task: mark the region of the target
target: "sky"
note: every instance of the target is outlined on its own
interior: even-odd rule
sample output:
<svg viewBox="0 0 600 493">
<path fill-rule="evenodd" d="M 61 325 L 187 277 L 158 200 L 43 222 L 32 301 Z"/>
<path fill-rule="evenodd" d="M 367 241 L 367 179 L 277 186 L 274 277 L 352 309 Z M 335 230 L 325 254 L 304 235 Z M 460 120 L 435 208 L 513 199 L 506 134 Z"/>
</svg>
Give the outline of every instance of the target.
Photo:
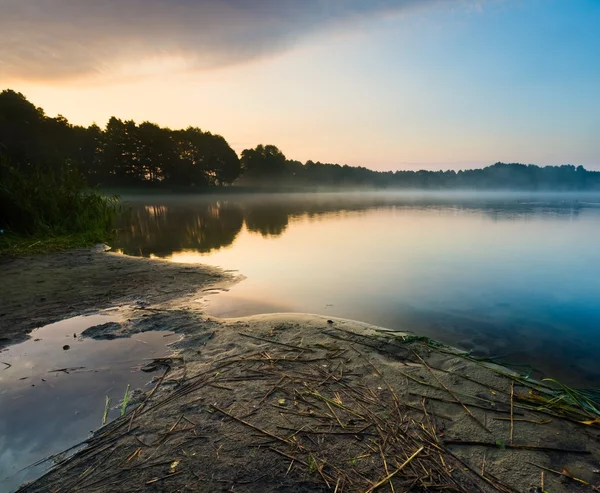
<svg viewBox="0 0 600 493">
<path fill-rule="evenodd" d="M 62 114 L 74 124 L 104 126 L 111 116 L 176 128 L 195 126 L 223 135 L 237 152 L 261 144 L 276 144 L 288 158 L 364 166 L 374 169 L 460 169 L 486 166 L 498 161 L 545 165 L 572 164 L 600 170 L 600 0 L 0 0 L 0 88 L 16 89 L 51 116 Z"/>
</svg>

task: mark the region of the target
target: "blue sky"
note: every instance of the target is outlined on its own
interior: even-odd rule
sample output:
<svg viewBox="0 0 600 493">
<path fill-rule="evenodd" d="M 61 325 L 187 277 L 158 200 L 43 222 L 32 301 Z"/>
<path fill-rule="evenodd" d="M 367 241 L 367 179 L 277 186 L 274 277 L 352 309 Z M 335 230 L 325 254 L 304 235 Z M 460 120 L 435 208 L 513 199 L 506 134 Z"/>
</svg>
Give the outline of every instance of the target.
<svg viewBox="0 0 600 493">
<path fill-rule="evenodd" d="M 263 143 L 277 144 L 289 158 L 361 165 L 378 169 L 437 169 L 479 167 L 498 161 L 514 161 L 544 165 L 570 163 L 600 170 L 600 0 L 394 0 L 366 1 L 309 0 L 303 2 L 264 0 L 258 9 L 241 0 L 152 0 L 144 5 L 140 0 L 81 2 L 74 13 L 67 0 L 56 0 L 51 16 L 41 0 L 0 0 L 0 25 L 10 42 L 0 49 L 0 86 L 18 89 L 51 115 L 61 113 L 75 123 L 104 125 L 110 116 L 154 121 L 169 127 L 196 126 L 222 134 L 237 151 Z M 103 25 L 95 11 L 100 3 L 108 14 Z"/>
</svg>

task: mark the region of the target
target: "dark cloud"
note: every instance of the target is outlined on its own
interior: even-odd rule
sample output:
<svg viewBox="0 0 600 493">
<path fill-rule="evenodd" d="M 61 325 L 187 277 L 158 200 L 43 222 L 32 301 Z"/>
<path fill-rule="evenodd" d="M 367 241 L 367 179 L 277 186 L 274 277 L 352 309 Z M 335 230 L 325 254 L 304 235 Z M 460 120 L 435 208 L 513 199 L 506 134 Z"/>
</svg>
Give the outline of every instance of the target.
<svg viewBox="0 0 600 493">
<path fill-rule="evenodd" d="M 338 23 L 382 13 L 453 0 L 0 0 L 0 77 L 51 78 L 66 78 L 111 70 L 118 63 L 166 55 L 183 57 L 195 67 L 206 67 L 236 63 L 275 52 L 316 31 L 330 27 Z"/>
</svg>

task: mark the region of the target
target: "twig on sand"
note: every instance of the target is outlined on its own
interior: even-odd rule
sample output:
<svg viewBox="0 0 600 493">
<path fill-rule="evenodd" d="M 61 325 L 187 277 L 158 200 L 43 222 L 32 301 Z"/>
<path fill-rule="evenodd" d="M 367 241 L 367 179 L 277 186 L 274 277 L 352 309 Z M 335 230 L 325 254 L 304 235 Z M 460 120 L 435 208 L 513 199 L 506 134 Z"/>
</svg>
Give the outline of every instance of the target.
<svg viewBox="0 0 600 493">
<path fill-rule="evenodd" d="M 236 417 L 226 411 L 221 409 L 215 405 L 211 405 L 212 408 L 219 412 L 240 423 L 272 438 L 281 442 L 288 444 L 287 440 L 277 436 L 250 423 L 246 421 Z"/>
<path fill-rule="evenodd" d="M 481 446 L 483 447 L 500 448 L 519 450 L 526 450 L 550 452 L 557 452 L 587 455 L 591 455 L 591 452 L 587 450 L 577 449 L 570 449 L 555 447 L 549 447 L 529 445 L 523 444 L 524 445 L 512 444 L 501 444 L 481 441 L 461 440 L 455 440 L 449 439 L 442 442 L 447 445 Z"/>
<path fill-rule="evenodd" d="M 414 453 L 397 469 L 386 477 L 369 488 L 365 493 L 372 493 L 376 489 L 380 487 L 388 482 L 416 457 L 424 450 L 424 447 L 422 446 Z"/>
<path fill-rule="evenodd" d="M 155 478 L 146 482 L 145 484 L 148 485 L 154 484 L 161 481 L 171 478 L 178 475 L 183 474 L 184 471 L 179 471 L 177 472 L 176 472 L 160 478 Z"/>
<path fill-rule="evenodd" d="M 514 417 L 513 413 L 514 409 L 514 381 L 515 380 L 511 381 L 510 396 L 510 444 L 514 443 L 513 442 L 514 428 Z"/>
<path fill-rule="evenodd" d="M 486 461 L 487 450 L 484 450 L 484 452 L 482 462 L 481 472 L 481 476 L 483 476 L 485 475 L 485 471 Z"/>
<path fill-rule="evenodd" d="M 468 403 L 469 406 L 481 409 L 492 412 L 504 414 L 507 414 L 511 411 L 507 410 L 503 410 L 481 405 L 473 403 Z M 449 400 L 433 396 L 427 394 L 425 395 L 428 399 L 441 402 L 451 404 L 461 405 L 461 403 L 453 400 Z M 408 394 L 417 397 L 423 397 L 423 395 L 415 392 L 408 392 Z M 523 415 L 523 413 L 514 413 L 517 415 Z M 498 419 L 511 419 L 509 418 L 495 418 Z M 438 417 L 443 417 L 443 415 L 438 414 Z"/>
<path fill-rule="evenodd" d="M 402 414 L 400 411 L 400 405 L 398 397 L 394 390 L 384 377 L 380 370 L 365 356 L 359 351 L 356 347 L 352 346 L 352 349 L 358 353 L 374 370 L 376 373 L 382 380 L 390 392 L 392 396 L 397 413 L 400 420 L 402 420 Z"/>
<path fill-rule="evenodd" d="M 487 476 L 480 474 L 471 466 L 465 461 L 449 450 L 445 451 L 450 455 L 462 465 L 466 469 L 470 471 L 478 477 L 482 479 L 491 486 L 498 491 L 504 493 L 520 493 L 511 487 L 501 483 L 497 479 L 490 476 Z"/>
<path fill-rule="evenodd" d="M 456 402 L 460 404 L 470 417 L 482 428 L 489 433 L 491 433 L 489 429 L 475 417 L 467 406 L 459 399 L 457 395 L 448 388 L 435 374 L 426 362 L 419 356 L 417 352 L 413 350 L 413 352 L 415 355 L 422 363 L 425 367 L 441 386 L 454 398 Z"/>
<path fill-rule="evenodd" d="M 382 460 L 386 474 L 387 475 L 389 476 L 390 474 L 386 458 L 382 448 L 379 444 L 379 449 Z M 389 481 L 392 493 L 395 493 L 395 490 L 394 485 L 391 479 Z"/>
<path fill-rule="evenodd" d="M 166 368 L 166 369 L 162 376 L 159 379 L 157 383 L 150 393 L 147 396 L 141 404 L 132 411 L 128 427 L 128 431 L 131 429 L 135 416 L 140 413 L 143 409 L 148 401 L 155 393 L 164 380 L 166 376 L 170 370 L 170 366 Z"/>
<path fill-rule="evenodd" d="M 593 485 L 590 483 L 565 472 L 558 471 L 550 468 L 548 468 L 532 462 L 526 462 L 529 464 L 545 471 L 551 472 L 557 475 L 567 478 L 584 485 L 589 486 L 595 491 L 600 491 L 598 487 Z"/>
<path fill-rule="evenodd" d="M 249 338 L 276 345 L 281 346 L 287 347 L 298 350 L 305 351 L 313 352 L 313 350 L 309 348 L 288 344 L 277 341 L 272 340 L 240 332 L 240 335 L 244 337 Z"/>
<path fill-rule="evenodd" d="M 544 471 L 541 471 L 540 485 L 541 487 L 542 493 L 545 489 L 545 484 Z"/>
<path fill-rule="evenodd" d="M 543 425 L 548 424 L 552 422 L 552 419 L 538 421 L 530 419 L 516 418 L 510 419 L 512 418 L 492 418 L 495 420 L 502 421 L 506 421 L 525 422 L 530 423 L 538 425 Z"/>
</svg>

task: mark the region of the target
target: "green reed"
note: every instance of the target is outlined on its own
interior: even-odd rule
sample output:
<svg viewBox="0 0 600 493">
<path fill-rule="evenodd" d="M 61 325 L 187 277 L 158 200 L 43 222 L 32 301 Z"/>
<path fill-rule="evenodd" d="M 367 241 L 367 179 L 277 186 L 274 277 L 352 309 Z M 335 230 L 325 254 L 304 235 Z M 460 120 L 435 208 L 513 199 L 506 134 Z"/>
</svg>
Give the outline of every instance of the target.
<svg viewBox="0 0 600 493">
<path fill-rule="evenodd" d="M 73 167 L 67 164 L 59 169 L 29 168 L 17 167 L 0 158 L 0 229 L 3 230 L 1 240 L 4 245 L 21 244 L 23 239 L 27 239 L 30 246 L 36 245 L 35 240 L 43 243 L 60 238 L 66 239 L 58 244 L 74 243 L 79 246 L 105 240 L 111 233 L 114 219 L 121 210 L 118 196 L 105 197 L 97 190 L 89 188 L 81 174 Z"/>
</svg>

